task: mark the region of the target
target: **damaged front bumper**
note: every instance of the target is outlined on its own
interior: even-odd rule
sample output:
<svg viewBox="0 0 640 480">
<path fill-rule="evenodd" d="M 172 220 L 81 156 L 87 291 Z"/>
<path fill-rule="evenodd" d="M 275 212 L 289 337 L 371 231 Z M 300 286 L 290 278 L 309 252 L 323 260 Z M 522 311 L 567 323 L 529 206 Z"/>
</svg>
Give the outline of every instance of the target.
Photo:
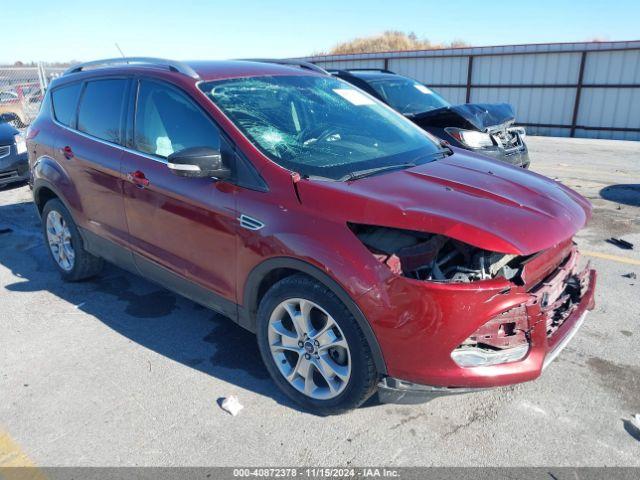
<svg viewBox="0 0 640 480">
<path fill-rule="evenodd" d="M 530 167 L 530 160 L 527 147 L 523 144 L 520 148 L 510 150 L 506 150 L 500 147 L 480 149 L 473 149 L 472 151 L 509 164 L 527 169 Z"/>
<path fill-rule="evenodd" d="M 15 145 L 10 146 L 6 155 L 0 157 L 0 187 L 13 183 L 27 181 L 29 177 L 28 160 L 26 153 L 21 154 L 17 154 Z"/>
<path fill-rule="evenodd" d="M 497 145 L 496 149 L 492 150 L 490 149 L 485 152 L 479 152 L 501 161 L 527 169 L 530 165 L 527 146 L 524 141 L 524 137 L 526 136 L 524 128 L 520 127 L 513 127 L 509 122 L 506 124 L 490 127 L 487 130 L 494 140 Z"/>
<path fill-rule="evenodd" d="M 488 388 L 470 388 L 442 387 L 423 385 L 410 382 L 390 377 L 384 377 L 378 384 L 378 398 L 381 403 L 406 404 L 417 404 L 424 403 L 441 396 L 445 396 L 476 392 L 486 390 Z"/>
<path fill-rule="evenodd" d="M 523 270 L 525 285 L 486 296 L 476 290 L 469 291 L 467 285 L 457 300 L 464 302 L 475 297 L 476 305 L 466 304 L 457 309 L 449 310 L 450 314 L 457 311 L 458 317 L 438 318 L 435 323 L 428 322 L 416 330 L 417 336 L 422 338 L 422 357 L 414 357 L 412 366 L 407 363 L 408 358 L 393 358 L 394 365 L 378 386 L 380 402 L 389 403 L 421 403 L 440 396 L 473 392 L 495 387 L 533 380 L 555 359 L 571 340 L 583 323 L 589 310 L 594 309 L 594 296 L 596 281 L 596 273 L 588 264 L 583 268 L 578 267 L 579 255 L 575 247 L 571 244 L 537 256 Z M 455 363 L 448 354 L 444 359 L 445 352 L 465 334 L 465 329 L 460 327 L 463 318 L 459 313 L 464 312 L 470 315 L 487 315 L 482 319 L 471 319 L 467 332 L 493 317 L 496 311 L 504 312 L 525 306 L 527 314 L 529 327 L 527 334 L 529 345 L 528 353 L 520 360 L 491 366 L 463 367 Z M 444 341 L 433 343 L 433 335 L 436 331 Z M 562 260 L 555 263 L 556 267 L 549 272 L 549 263 L 557 260 L 561 256 Z M 414 337 L 407 344 L 407 351 L 412 348 Z M 432 314 L 437 311 L 432 303 L 429 308 Z M 447 335 L 447 324 L 451 324 L 451 332 Z M 491 308 L 492 303 L 498 305 L 497 309 Z"/>
<path fill-rule="evenodd" d="M 487 133 L 493 139 L 494 145 L 490 146 L 474 147 L 467 145 L 460 141 L 446 129 L 445 130 L 453 140 L 455 140 L 454 144 L 469 150 L 512 165 L 528 169 L 530 165 L 528 149 L 524 139 L 526 135 L 523 127 L 514 127 L 509 122 L 507 124 L 492 126 L 482 132 Z"/>
<path fill-rule="evenodd" d="M 480 388 L 450 387 L 444 387 L 424 385 L 398 379 L 391 377 L 384 377 L 378 384 L 378 395 L 379 401 L 383 403 L 404 404 L 417 404 L 424 403 L 442 396 L 446 396 L 478 392 L 487 390 L 493 387 Z M 565 335 L 545 357 L 542 367 L 543 371 L 561 352 L 573 338 L 584 322 L 588 312 L 586 309 L 578 318 Z"/>
</svg>

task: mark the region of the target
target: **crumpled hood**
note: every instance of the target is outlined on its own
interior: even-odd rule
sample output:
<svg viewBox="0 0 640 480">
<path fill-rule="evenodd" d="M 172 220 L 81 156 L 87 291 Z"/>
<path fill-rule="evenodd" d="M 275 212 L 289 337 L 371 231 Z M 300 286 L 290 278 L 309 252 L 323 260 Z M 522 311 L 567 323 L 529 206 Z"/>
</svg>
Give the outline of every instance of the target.
<svg viewBox="0 0 640 480">
<path fill-rule="evenodd" d="M 499 162 L 456 148 L 453 156 L 405 170 L 397 171 L 348 182 L 326 182 L 314 180 L 304 180 L 298 183 L 302 203 L 322 214 L 349 222 L 392 227 L 441 234 L 487 250 L 522 255 L 532 254 L 548 248 L 573 236 L 590 218 L 591 204 L 580 195 L 555 181 L 529 171 Z"/>
<path fill-rule="evenodd" d="M 472 103 L 441 108 L 413 116 L 410 119 L 422 127 L 432 126 L 433 127 L 454 127 L 484 131 L 488 128 L 506 123 L 513 123 L 515 120 L 515 116 L 512 106 L 506 103 L 492 104 L 470 104 Z"/>
</svg>

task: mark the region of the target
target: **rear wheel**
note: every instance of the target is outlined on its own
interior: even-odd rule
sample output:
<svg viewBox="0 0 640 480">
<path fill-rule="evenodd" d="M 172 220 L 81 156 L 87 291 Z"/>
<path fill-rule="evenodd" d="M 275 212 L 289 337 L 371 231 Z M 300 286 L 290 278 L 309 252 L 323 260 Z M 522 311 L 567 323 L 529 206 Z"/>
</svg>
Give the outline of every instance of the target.
<svg viewBox="0 0 640 480">
<path fill-rule="evenodd" d="M 320 414 L 332 414 L 341 413 L 357 407 L 367 400 L 375 390 L 377 376 L 369 346 L 355 319 L 343 303 L 324 285 L 305 275 L 300 274 L 288 277 L 275 284 L 262 299 L 258 313 L 258 341 L 263 360 L 277 385 L 292 399 L 307 409 Z"/>
<path fill-rule="evenodd" d="M 84 249 L 83 243 L 74 221 L 69 212 L 59 199 L 51 199 L 46 204 L 43 210 L 42 217 L 43 232 L 51 257 L 65 281 L 80 281 L 91 277 L 99 273 L 103 266 L 102 259 L 91 254 Z"/>
</svg>

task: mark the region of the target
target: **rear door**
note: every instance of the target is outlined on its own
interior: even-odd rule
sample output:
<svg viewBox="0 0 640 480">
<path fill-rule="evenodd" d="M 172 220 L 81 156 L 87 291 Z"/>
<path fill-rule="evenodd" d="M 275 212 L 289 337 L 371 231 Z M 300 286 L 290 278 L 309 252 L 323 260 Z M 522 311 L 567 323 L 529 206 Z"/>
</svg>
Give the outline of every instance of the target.
<svg viewBox="0 0 640 480">
<path fill-rule="evenodd" d="M 61 127 L 55 143 L 54 157 L 70 178 L 72 188 L 76 189 L 72 206 L 74 217 L 80 226 L 102 237 L 120 244 L 126 244 L 128 234 L 124 212 L 120 171 L 127 97 L 130 79 L 117 77 L 98 79 L 62 86 L 52 91 L 52 101 L 55 119 Z"/>
<path fill-rule="evenodd" d="M 134 99 L 133 128 L 129 148 L 122 159 L 122 175 L 129 180 L 124 182 L 124 201 L 132 248 L 141 256 L 136 258 L 138 269 L 148 276 L 157 275 L 157 271 L 149 260 L 227 300 L 235 302 L 236 241 L 237 215 L 235 204 L 238 189 L 233 183 L 207 178 L 187 178 L 174 175 L 167 167 L 167 158 L 171 153 L 190 147 L 209 147 L 221 150 L 223 161 L 228 161 L 233 154 L 230 145 L 224 140 L 215 124 L 206 114 L 184 91 L 166 83 L 144 78 L 137 82 L 137 92 Z"/>
</svg>

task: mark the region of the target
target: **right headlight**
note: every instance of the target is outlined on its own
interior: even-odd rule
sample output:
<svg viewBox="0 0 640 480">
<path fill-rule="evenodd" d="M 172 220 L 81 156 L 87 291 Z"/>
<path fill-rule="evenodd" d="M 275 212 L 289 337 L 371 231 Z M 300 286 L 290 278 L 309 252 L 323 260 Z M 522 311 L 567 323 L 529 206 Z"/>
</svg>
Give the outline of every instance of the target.
<svg viewBox="0 0 640 480">
<path fill-rule="evenodd" d="M 484 250 L 448 237 L 441 235 L 389 227 L 349 223 L 349 228 L 374 256 L 380 262 L 386 264 L 393 273 L 417 280 L 444 282 L 466 283 L 502 277 L 519 285 L 523 284 L 520 277 L 523 257 Z"/>
<path fill-rule="evenodd" d="M 15 135 L 14 136 L 14 141 L 16 146 L 17 154 L 21 154 L 26 152 L 27 151 L 26 142 L 24 136 L 21 134 L 17 134 Z"/>
<path fill-rule="evenodd" d="M 448 127 L 444 130 L 454 138 L 464 145 L 470 148 L 480 148 L 493 147 L 494 143 L 490 135 L 486 133 L 470 130 L 459 129 L 459 128 Z"/>
</svg>

